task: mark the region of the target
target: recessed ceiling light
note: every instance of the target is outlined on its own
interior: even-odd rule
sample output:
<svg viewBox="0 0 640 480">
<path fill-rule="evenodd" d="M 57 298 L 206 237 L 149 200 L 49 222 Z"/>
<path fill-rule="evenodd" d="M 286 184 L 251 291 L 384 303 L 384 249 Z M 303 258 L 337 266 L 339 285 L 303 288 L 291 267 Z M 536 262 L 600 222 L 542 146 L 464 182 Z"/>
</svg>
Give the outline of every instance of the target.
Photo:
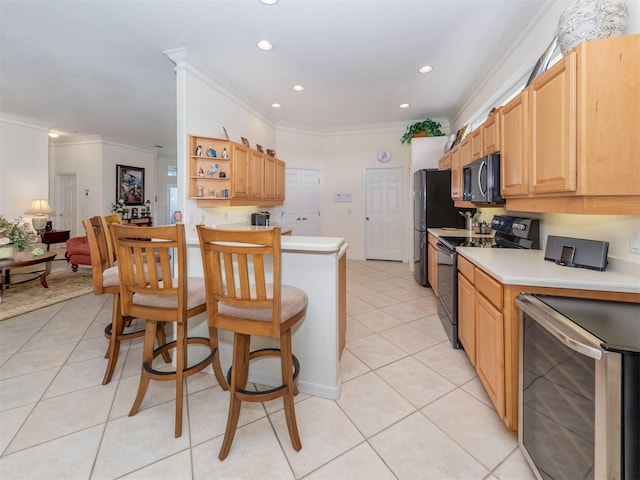
<svg viewBox="0 0 640 480">
<path fill-rule="evenodd" d="M 276 109 L 281 107 L 282 106 L 278 103 L 274 103 L 271 105 L 273 108 L 277 108 Z"/>
<path fill-rule="evenodd" d="M 304 86 L 300 85 L 296 85 L 292 88 L 296 91 L 301 92 L 305 90 Z"/>
<path fill-rule="evenodd" d="M 262 3 L 266 5 L 273 5 L 277 3 L 279 1 L 277 0 L 260 0 L 261 2 Z"/>
<path fill-rule="evenodd" d="M 55 132 L 49 132 L 48 135 L 50 138 L 57 138 L 59 137 L 59 133 Z"/>
<path fill-rule="evenodd" d="M 418 69 L 419 73 L 428 73 L 432 71 L 432 67 L 427 65 L 425 66 L 423 66 Z"/>
<path fill-rule="evenodd" d="M 409 108 L 410 104 L 406 103 L 400 104 L 399 108 L 404 109 Z"/>
<path fill-rule="evenodd" d="M 273 45 L 267 40 L 262 40 L 257 43 L 257 47 L 262 50 L 264 51 L 268 51 L 272 49 L 273 47 Z"/>
</svg>

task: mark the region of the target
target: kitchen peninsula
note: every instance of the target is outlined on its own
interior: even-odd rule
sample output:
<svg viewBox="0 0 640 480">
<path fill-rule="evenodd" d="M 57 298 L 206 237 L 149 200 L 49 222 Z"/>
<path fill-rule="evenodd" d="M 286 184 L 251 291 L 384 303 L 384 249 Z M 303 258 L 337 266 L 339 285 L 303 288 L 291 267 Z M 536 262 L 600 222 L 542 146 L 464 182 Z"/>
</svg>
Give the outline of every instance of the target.
<svg viewBox="0 0 640 480">
<path fill-rule="evenodd" d="M 302 289 L 307 293 L 309 300 L 306 316 L 293 331 L 292 345 L 294 354 L 300 362 L 299 391 L 330 399 L 338 399 L 340 395 L 339 359 L 344 347 L 346 326 L 346 252 L 349 246 L 341 237 L 312 237 L 283 235 L 281 244 L 282 254 L 282 282 Z M 203 277 L 203 271 L 198 238 L 193 224 L 186 227 L 187 239 L 188 273 L 190 277 Z M 269 359 L 252 364 L 250 381 L 267 385 L 280 385 L 279 365 Z M 233 334 L 220 330 L 219 334 L 221 360 L 224 372 L 230 367 Z M 190 335 L 207 336 L 206 313 L 195 318 L 190 325 Z M 252 349 L 277 346 L 277 342 L 260 338 L 252 340 Z M 250 229 L 271 227 L 234 226 L 223 225 L 219 228 Z"/>
</svg>

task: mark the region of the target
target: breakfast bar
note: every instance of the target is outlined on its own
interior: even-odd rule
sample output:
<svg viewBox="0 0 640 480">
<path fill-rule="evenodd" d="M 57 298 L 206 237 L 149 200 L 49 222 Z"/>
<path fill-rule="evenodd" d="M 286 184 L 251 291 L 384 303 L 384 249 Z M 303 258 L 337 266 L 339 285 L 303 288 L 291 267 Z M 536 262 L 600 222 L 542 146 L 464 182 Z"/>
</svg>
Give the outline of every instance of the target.
<svg viewBox="0 0 640 480">
<path fill-rule="evenodd" d="M 282 254 L 282 283 L 298 287 L 306 292 L 309 300 L 306 316 L 294 330 L 292 344 L 294 354 L 300 362 L 300 374 L 298 387 L 301 392 L 330 399 L 339 399 L 340 393 L 339 360 L 344 341 L 346 326 L 346 252 L 349 246 L 341 237 L 312 237 L 283 235 L 281 244 Z M 194 226 L 187 225 L 188 273 L 190 277 L 203 277 L 203 271 L 198 238 Z M 257 362 L 252 368 L 249 381 L 267 385 L 280 385 L 279 364 L 266 360 Z M 221 360 L 224 372 L 230 367 L 233 337 L 231 333 L 220 330 L 219 335 Z M 207 336 L 206 313 L 190 320 L 190 335 Z M 274 347 L 278 343 L 269 339 L 252 340 L 252 349 Z"/>
</svg>

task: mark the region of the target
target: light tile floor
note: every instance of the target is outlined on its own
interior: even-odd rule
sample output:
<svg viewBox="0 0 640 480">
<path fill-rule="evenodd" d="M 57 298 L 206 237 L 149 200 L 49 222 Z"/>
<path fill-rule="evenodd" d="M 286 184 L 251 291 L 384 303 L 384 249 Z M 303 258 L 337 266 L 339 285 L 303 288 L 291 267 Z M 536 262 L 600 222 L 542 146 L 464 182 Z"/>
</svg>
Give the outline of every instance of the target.
<svg viewBox="0 0 640 480">
<path fill-rule="evenodd" d="M 518 449 L 515 433 L 507 431 L 494 410 L 464 352 L 450 347 L 437 315 L 436 301 L 430 290 L 416 285 L 406 264 L 375 261 L 348 261 L 348 318 L 347 343 L 341 363 L 342 393 L 337 402 L 301 394 L 296 399 L 296 411 L 303 448 L 299 453 L 291 448 L 280 400 L 262 404 L 244 404 L 230 456 L 222 463 L 217 458 L 226 421 L 228 394 L 220 389 L 211 372 L 197 374 L 187 380 L 183 435 L 176 439 L 173 434 L 174 384 L 152 382 L 138 415 L 127 417 L 137 387 L 141 357 L 141 342 L 125 344 L 112 383 L 102 386 L 106 341 L 101 331 L 110 318 L 111 298 L 90 294 L 0 323 L 0 479 L 230 479 L 527 479 L 535 478 Z"/>
</svg>

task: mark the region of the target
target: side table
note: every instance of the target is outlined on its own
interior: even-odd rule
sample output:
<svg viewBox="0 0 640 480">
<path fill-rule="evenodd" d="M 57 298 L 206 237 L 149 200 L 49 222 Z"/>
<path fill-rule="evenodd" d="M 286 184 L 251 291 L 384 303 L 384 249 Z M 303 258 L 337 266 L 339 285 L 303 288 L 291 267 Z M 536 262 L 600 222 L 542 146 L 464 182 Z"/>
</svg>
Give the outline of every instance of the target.
<svg viewBox="0 0 640 480">
<path fill-rule="evenodd" d="M 56 230 L 48 232 L 43 232 L 41 235 L 42 243 L 47 244 L 47 251 L 51 250 L 50 249 L 50 245 L 53 244 L 66 242 L 70 237 L 70 230 L 60 231 L 54 231 Z"/>
</svg>

